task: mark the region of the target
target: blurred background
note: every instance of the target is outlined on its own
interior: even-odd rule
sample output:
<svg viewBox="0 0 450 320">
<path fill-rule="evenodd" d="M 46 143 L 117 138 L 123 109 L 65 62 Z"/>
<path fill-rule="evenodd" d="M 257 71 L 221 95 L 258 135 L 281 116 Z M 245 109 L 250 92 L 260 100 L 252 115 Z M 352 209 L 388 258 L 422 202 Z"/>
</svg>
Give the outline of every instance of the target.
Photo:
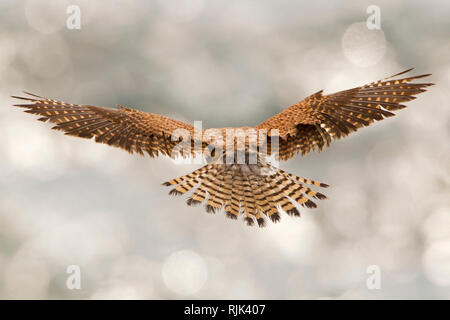
<svg viewBox="0 0 450 320">
<path fill-rule="evenodd" d="M 77 1 L 11 1 L 0 1 L 0 297 L 4 299 L 29 298 L 52 299 L 182 299 L 347 299 L 450 298 L 450 90 L 450 3 L 446 1 L 367 1 L 349 2 L 316 0 L 308 4 L 298 1 L 203 1 Z M 11 106 L 15 101 L 9 97 L 24 90 L 64 101 L 113 107 L 120 104 L 190 122 L 202 120 L 205 127 L 254 125 L 322 88 L 327 93 L 355 87 L 391 75 L 415 66 L 414 74 L 433 73 L 429 81 L 437 84 L 394 116 L 335 143 L 324 152 L 300 156 L 280 165 L 293 174 L 329 183 L 328 200 L 319 202 L 319 209 L 303 209 L 301 219 L 282 216 L 282 222 L 260 229 L 227 219 L 223 212 L 208 216 L 201 207 L 186 207 L 184 199 L 169 197 L 161 182 L 188 173 L 199 166 L 179 164 L 169 159 L 142 157 L 86 140 L 66 136 Z M 369 30 L 365 22 L 372 14 L 365 12 L 370 4 L 378 5 L 381 15 L 381 30 Z M 381 273 L 381 289 L 372 291 L 366 286 L 368 266 L 378 266 Z M 69 290 L 66 284 L 70 264 L 81 267 L 81 289 Z M 81 29 L 67 29 L 68 5 L 77 5 L 81 12 Z"/>
</svg>

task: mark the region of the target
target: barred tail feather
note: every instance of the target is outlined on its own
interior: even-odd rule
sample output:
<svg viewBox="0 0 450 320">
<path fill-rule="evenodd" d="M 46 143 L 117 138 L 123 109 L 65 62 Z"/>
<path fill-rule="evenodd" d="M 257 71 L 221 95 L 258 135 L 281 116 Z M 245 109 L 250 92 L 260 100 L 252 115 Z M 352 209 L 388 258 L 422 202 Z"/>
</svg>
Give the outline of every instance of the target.
<svg viewBox="0 0 450 320">
<path fill-rule="evenodd" d="M 187 205 L 198 205 L 204 203 L 207 213 L 215 213 L 223 208 L 227 217 L 235 220 L 242 216 L 249 227 L 256 224 L 261 227 L 265 226 L 267 218 L 276 223 L 280 220 L 280 213 L 284 212 L 291 216 L 300 217 L 299 207 L 316 208 L 317 206 L 313 199 L 324 200 L 327 196 L 309 187 L 329 187 L 326 184 L 303 178 L 273 167 L 266 163 L 261 162 L 255 165 L 237 164 L 209 164 L 191 173 L 164 183 L 163 185 L 175 187 L 168 194 L 173 195 L 181 195 L 193 191 L 187 200 Z"/>
</svg>

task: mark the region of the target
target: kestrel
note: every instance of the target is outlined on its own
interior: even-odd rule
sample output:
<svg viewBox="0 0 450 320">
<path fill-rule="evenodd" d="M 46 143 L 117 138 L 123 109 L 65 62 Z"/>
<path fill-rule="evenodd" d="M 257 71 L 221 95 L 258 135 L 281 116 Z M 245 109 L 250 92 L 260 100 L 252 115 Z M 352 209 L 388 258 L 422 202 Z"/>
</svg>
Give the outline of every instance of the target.
<svg viewBox="0 0 450 320">
<path fill-rule="evenodd" d="M 200 130 L 189 124 L 160 115 L 144 112 L 121 106 L 115 109 L 96 106 L 74 104 L 46 98 L 25 92 L 27 97 L 12 96 L 18 99 L 27 100 L 28 104 L 14 104 L 18 107 L 26 108 L 25 112 L 40 115 L 39 120 L 56 124 L 52 129 L 64 131 L 66 135 L 86 138 L 95 137 L 95 141 L 124 149 L 131 153 L 147 154 L 151 157 L 162 155 L 173 157 L 193 157 L 201 153 L 207 161 L 206 165 L 184 176 L 170 180 L 162 185 L 173 187 L 169 194 L 174 195 L 189 193 L 187 205 L 205 204 L 206 212 L 213 213 L 223 208 L 229 218 L 236 219 L 241 215 L 249 226 L 256 222 L 261 227 L 265 225 L 266 218 L 278 223 L 282 211 L 291 216 L 300 216 L 299 207 L 316 208 L 313 199 L 325 199 L 326 196 L 310 187 L 329 187 L 325 184 L 297 176 L 279 169 L 268 160 L 268 156 L 285 161 L 299 153 L 303 156 L 313 150 L 321 150 L 330 143 L 374 122 L 394 115 L 393 111 L 405 108 L 403 103 L 415 99 L 415 95 L 425 91 L 433 83 L 412 83 L 431 74 L 426 74 L 404 78 L 397 77 L 413 69 L 410 69 L 387 78 L 355 88 L 326 95 L 321 90 L 300 101 L 254 127 L 230 128 L 220 128 Z"/>
</svg>

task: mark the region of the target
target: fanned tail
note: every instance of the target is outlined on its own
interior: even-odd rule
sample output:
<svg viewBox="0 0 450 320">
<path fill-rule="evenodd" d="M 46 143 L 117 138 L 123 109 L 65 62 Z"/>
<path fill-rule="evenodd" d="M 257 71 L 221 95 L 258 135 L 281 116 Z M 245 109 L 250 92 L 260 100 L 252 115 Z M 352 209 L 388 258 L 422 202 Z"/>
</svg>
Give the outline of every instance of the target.
<svg viewBox="0 0 450 320">
<path fill-rule="evenodd" d="M 193 191 L 186 201 L 189 206 L 205 203 L 205 210 L 209 213 L 215 213 L 223 208 L 228 218 L 236 219 L 241 215 L 248 226 L 252 226 L 256 223 L 261 227 L 266 226 L 266 217 L 275 223 L 280 220 L 280 213 L 284 211 L 291 216 L 300 217 L 299 207 L 316 208 L 316 203 L 312 200 L 319 199 L 326 199 L 325 195 L 315 190 L 311 189 L 308 185 L 316 187 L 329 187 L 326 184 L 296 176 L 292 174 L 276 168 L 264 162 L 252 165 L 244 164 L 222 164 L 212 163 L 181 177 L 167 181 L 162 185 L 175 187 L 168 194 L 173 195 L 181 195 Z"/>
</svg>

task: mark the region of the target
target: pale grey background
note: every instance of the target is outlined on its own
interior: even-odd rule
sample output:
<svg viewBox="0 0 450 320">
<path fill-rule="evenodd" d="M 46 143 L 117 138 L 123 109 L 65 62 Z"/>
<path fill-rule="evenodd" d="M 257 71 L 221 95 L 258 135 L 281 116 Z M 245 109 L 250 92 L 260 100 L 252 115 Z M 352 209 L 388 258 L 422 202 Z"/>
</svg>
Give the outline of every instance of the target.
<svg viewBox="0 0 450 320">
<path fill-rule="evenodd" d="M 49 298 L 98 298 L 246 298 L 250 299 L 353 298 L 450 298 L 450 152 L 449 148 L 450 10 L 449 1 L 354 1 L 314 1 L 308 4 L 298 1 L 72 1 L 1 1 L 0 12 L 0 298 Z M 191 171 L 197 166 L 179 165 L 167 158 L 149 159 L 49 130 L 50 125 L 38 122 L 12 106 L 11 96 L 25 90 L 71 102 L 111 106 L 122 104 L 188 121 L 203 120 L 204 127 L 254 125 L 291 104 L 320 89 L 331 92 L 354 87 L 416 66 L 415 73 L 434 73 L 430 81 L 438 83 L 396 116 L 333 144 L 327 151 L 293 159 L 281 166 L 297 175 L 329 183 L 328 198 L 315 210 L 303 209 L 301 220 L 283 216 L 281 223 L 260 230 L 225 218 L 224 214 L 207 215 L 202 208 L 187 208 L 183 199 L 170 197 L 161 182 Z M 368 4 L 380 6 L 382 31 L 368 31 L 365 24 Z M 66 289 L 67 265 L 79 265 L 82 271 L 81 290 Z M 66 29 L 67 5 L 78 4 L 81 9 L 81 30 Z M 381 290 L 372 291 L 365 288 L 369 264 L 381 267 Z"/>
</svg>

